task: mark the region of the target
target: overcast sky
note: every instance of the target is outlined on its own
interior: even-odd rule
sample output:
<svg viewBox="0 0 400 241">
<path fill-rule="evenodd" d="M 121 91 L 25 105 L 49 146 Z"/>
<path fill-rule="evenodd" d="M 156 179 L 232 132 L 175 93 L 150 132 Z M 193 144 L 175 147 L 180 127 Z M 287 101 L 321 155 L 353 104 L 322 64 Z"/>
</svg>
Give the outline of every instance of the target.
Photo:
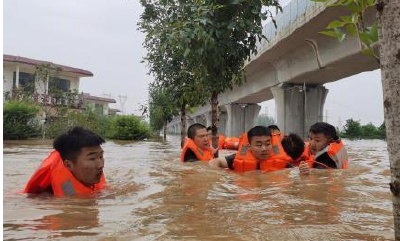
<svg viewBox="0 0 400 241">
<path fill-rule="evenodd" d="M 88 92 L 94 95 L 101 96 L 111 94 L 113 98 L 120 102 L 119 96 L 127 96 L 125 107 L 126 113 L 139 114 L 139 104 L 147 101 L 147 87 L 152 79 L 147 73 L 145 64 L 140 63 L 145 52 L 142 46 L 144 35 L 136 28 L 142 9 L 138 0 L 70 0 L 66 1 L 46 0 L 4 0 L 3 5 L 3 53 L 37 59 L 84 69 L 93 72 L 93 77 L 81 78 L 80 91 Z M 364 123 L 371 122 L 379 126 L 383 121 L 382 94 L 379 71 L 364 73 L 325 85 L 329 90 L 325 106 L 328 113 L 328 122 L 337 126 L 339 119 L 343 122 L 349 118 L 360 120 Z M 270 115 L 275 116 L 274 100 L 262 104 L 264 114 L 266 106 Z M 114 107 L 121 108 L 119 103 Z"/>
</svg>

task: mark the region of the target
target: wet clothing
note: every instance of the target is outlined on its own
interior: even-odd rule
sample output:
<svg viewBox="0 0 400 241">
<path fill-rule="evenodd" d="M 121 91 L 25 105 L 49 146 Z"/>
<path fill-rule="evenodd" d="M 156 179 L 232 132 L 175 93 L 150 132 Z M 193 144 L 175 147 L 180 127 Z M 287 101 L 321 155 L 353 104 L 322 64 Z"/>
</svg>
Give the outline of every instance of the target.
<svg viewBox="0 0 400 241">
<path fill-rule="evenodd" d="M 188 149 L 185 154 L 184 158 L 184 162 L 192 162 L 199 161 L 196 156 L 194 152 L 190 149 Z"/>
<path fill-rule="evenodd" d="M 233 163 L 236 156 L 236 153 L 226 156 L 225 157 L 226 160 L 228 165 L 228 168 L 232 170 L 234 169 L 233 167 Z"/>
<path fill-rule="evenodd" d="M 188 138 L 186 138 L 185 143 L 182 149 L 181 156 L 181 161 L 184 162 L 190 160 L 195 160 L 208 161 L 212 159 L 213 157 L 213 153 L 211 148 L 210 147 L 204 148 L 200 148 L 196 145 L 192 139 Z M 195 154 L 195 158 L 193 158 L 192 154 L 188 154 L 186 153 L 191 152 Z"/>
<path fill-rule="evenodd" d="M 335 168 L 337 168 L 336 164 L 329 156 L 327 152 L 324 153 L 316 158 L 316 161 L 319 162 L 319 163 L 314 163 L 314 164 L 313 168 L 320 169 L 326 169 L 326 167 L 320 164 L 318 164 L 321 163 L 327 166 L 328 167 L 337 169 Z"/>
<path fill-rule="evenodd" d="M 328 168 L 343 169 L 347 169 L 349 165 L 347 151 L 341 140 L 339 140 L 329 144 L 328 146 L 314 155 L 311 155 L 309 161 L 309 166 L 313 168 L 317 168 L 322 169 Z"/>
</svg>

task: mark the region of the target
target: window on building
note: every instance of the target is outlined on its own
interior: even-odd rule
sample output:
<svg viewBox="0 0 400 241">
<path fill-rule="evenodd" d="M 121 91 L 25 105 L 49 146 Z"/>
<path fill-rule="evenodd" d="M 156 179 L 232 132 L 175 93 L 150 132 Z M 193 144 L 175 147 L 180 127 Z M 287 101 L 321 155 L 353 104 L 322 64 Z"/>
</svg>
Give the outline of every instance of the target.
<svg viewBox="0 0 400 241">
<path fill-rule="evenodd" d="M 34 92 L 35 83 L 35 79 L 34 74 L 27 73 L 23 72 L 19 72 L 19 86 L 25 91 L 30 92 Z M 16 72 L 13 72 L 13 88 L 17 87 L 16 86 Z"/>
<path fill-rule="evenodd" d="M 104 109 L 103 104 L 97 104 L 96 102 L 95 107 L 95 112 L 98 114 L 103 115 L 103 107 Z"/>
<path fill-rule="evenodd" d="M 68 92 L 70 89 L 70 80 L 58 78 L 55 78 L 51 80 L 49 84 L 49 91 L 50 93 L 59 92 Z"/>
<path fill-rule="evenodd" d="M 56 85 L 58 89 L 64 92 L 68 92 L 70 89 L 70 80 L 62 79 L 58 78 L 56 81 Z"/>
</svg>

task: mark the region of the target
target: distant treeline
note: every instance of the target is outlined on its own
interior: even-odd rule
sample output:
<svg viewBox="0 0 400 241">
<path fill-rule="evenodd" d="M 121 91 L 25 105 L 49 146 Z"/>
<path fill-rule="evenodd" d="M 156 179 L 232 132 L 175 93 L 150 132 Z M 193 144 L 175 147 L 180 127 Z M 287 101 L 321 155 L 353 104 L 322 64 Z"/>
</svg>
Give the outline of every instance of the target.
<svg viewBox="0 0 400 241">
<path fill-rule="evenodd" d="M 340 136 L 344 138 L 355 139 L 386 139 L 386 130 L 385 125 L 384 123 L 378 127 L 375 126 L 371 123 L 362 126 L 359 120 L 347 119 L 343 131 L 340 132 Z"/>
</svg>

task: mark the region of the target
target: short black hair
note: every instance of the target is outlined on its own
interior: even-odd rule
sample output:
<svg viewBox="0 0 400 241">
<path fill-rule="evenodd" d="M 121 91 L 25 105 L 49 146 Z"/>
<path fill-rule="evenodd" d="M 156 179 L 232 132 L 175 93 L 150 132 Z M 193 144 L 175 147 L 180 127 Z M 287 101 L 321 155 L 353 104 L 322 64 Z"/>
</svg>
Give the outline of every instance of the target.
<svg viewBox="0 0 400 241">
<path fill-rule="evenodd" d="M 205 129 L 207 128 L 203 125 L 199 123 L 196 123 L 189 126 L 187 133 L 188 138 L 193 139 L 194 139 L 195 135 L 196 135 L 196 131 L 200 129 Z"/>
<path fill-rule="evenodd" d="M 209 126 L 207 127 L 207 131 L 209 131 L 213 129 L 211 128 L 213 127 Z"/>
<path fill-rule="evenodd" d="M 277 130 L 280 131 L 280 130 L 277 125 L 270 125 L 267 127 L 272 133 L 273 130 Z"/>
<path fill-rule="evenodd" d="M 79 126 L 76 126 L 71 128 L 67 131 L 56 138 L 53 143 L 53 148 L 59 152 L 63 160 L 70 160 L 73 162 L 75 162 L 80 152 L 83 147 L 92 147 L 99 146 L 106 142 L 103 138 L 91 131 Z"/>
<path fill-rule="evenodd" d="M 267 127 L 263 126 L 256 126 L 252 128 L 247 132 L 248 142 L 250 143 L 253 137 L 256 136 L 271 136 L 271 132 L 270 131 Z"/>
<path fill-rule="evenodd" d="M 326 137 L 331 138 L 335 141 L 339 140 L 335 127 L 327 123 L 323 122 L 318 122 L 316 123 L 310 127 L 309 132 L 315 134 L 323 133 Z"/>
<path fill-rule="evenodd" d="M 305 148 L 305 144 L 301 137 L 299 135 L 291 133 L 287 136 L 284 136 L 284 137 L 281 142 L 283 148 L 286 153 L 294 160 L 298 159 L 302 154 L 303 153 Z"/>
</svg>

